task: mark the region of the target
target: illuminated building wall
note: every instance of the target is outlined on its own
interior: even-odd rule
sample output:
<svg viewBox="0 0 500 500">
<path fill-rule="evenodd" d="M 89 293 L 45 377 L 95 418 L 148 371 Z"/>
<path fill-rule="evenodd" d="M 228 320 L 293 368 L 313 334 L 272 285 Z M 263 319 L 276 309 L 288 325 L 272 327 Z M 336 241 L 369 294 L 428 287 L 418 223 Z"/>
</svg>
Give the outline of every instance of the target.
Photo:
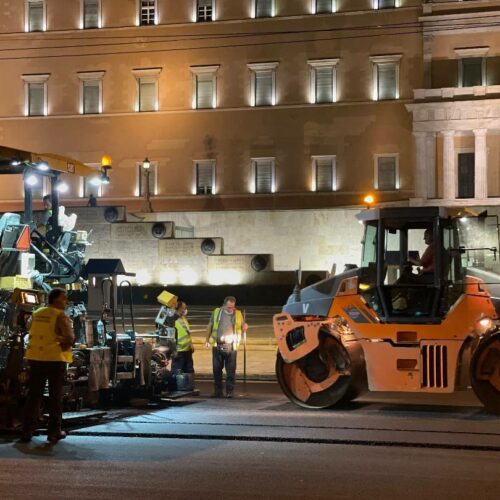
<svg viewBox="0 0 500 500">
<path fill-rule="evenodd" d="M 95 166 L 104 152 L 113 157 L 112 184 L 95 193 L 104 199 L 99 203 L 126 204 L 132 211 L 142 208 L 141 163 L 146 156 L 152 161 L 151 184 L 154 211 L 199 210 L 315 209 L 358 204 L 366 191 L 377 190 L 380 201 L 408 200 L 413 194 L 413 141 L 410 116 L 404 105 L 413 102 L 413 89 L 422 87 L 422 35 L 416 27 L 422 11 L 420 0 L 405 0 L 381 3 L 370 0 L 338 0 L 330 3 L 307 0 L 278 0 L 260 3 L 258 13 L 252 0 L 215 0 L 211 9 L 198 11 L 196 1 L 158 0 L 152 12 L 150 4 L 128 0 L 84 1 L 44 0 L 42 10 L 36 2 L 12 2 L 3 7 L 0 28 L 2 91 L 0 95 L 0 143 L 14 147 L 67 154 Z M 19 179 L 0 186 L 0 210 L 20 207 L 22 189 Z M 65 204 L 83 203 L 92 189 L 81 180 L 72 180 Z"/>
</svg>

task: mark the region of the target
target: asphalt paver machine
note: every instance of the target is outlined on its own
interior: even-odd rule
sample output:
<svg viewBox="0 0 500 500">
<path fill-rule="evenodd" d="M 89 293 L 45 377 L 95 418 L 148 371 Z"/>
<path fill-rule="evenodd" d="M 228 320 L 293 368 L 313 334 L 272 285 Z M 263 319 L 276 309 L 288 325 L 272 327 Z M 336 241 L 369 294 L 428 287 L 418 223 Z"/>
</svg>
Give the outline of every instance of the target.
<svg viewBox="0 0 500 500">
<path fill-rule="evenodd" d="M 295 403 L 306 408 L 325 408 L 354 399 L 365 390 L 431 393 L 449 393 L 470 387 L 489 412 L 500 414 L 500 324 L 497 309 L 490 293 L 500 282 L 498 219 L 485 213 L 474 216 L 440 207 L 398 208 L 369 208 L 356 216 L 364 228 L 361 265 L 301 290 L 297 287 L 280 314 L 274 315 L 274 329 L 278 347 L 276 367 L 277 377 L 283 391 Z M 433 260 L 424 272 L 419 265 L 424 253 Z"/>
<path fill-rule="evenodd" d="M 23 358 L 25 342 L 29 328 L 31 313 L 46 301 L 46 293 L 54 286 L 70 287 L 83 282 L 81 272 L 88 243 L 86 231 L 75 231 L 76 216 L 67 216 L 59 203 L 59 194 L 64 185 L 62 174 L 76 175 L 83 177 L 96 177 L 98 181 L 107 181 L 107 169 L 99 172 L 74 159 L 52 154 L 41 154 L 0 146 L 0 176 L 18 176 L 22 179 L 24 191 L 24 210 L 22 214 L 10 212 L 4 213 L 0 217 L 0 426 L 10 427 L 15 419 L 16 411 L 22 403 L 28 374 Z M 69 367 L 66 396 L 72 400 L 72 406 L 78 406 L 77 394 L 88 379 L 88 367 L 77 363 Z M 47 207 L 46 220 L 36 220 L 33 208 L 33 189 L 37 183 L 42 183 L 49 184 L 51 208 Z M 86 313 L 82 304 L 72 310 L 78 310 L 80 315 Z"/>
</svg>

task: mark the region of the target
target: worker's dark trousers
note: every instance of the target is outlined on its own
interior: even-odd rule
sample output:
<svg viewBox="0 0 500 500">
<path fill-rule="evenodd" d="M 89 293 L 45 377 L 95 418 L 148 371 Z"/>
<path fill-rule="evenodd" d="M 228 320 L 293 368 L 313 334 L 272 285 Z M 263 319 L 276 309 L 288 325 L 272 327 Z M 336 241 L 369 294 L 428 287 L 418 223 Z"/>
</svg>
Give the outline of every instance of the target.
<svg viewBox="0 0 500 500">
<path fill-rule="evenodd" d="M 43 395 L 47 379 L 49 384 L 49 414 L 48 435 L 56 435 L 61 432 L 63 401 L 63 389 L 66 370 L 66 362 L 40 361 L 35 361 L 29 360 L 30 371 L 28 393 L 24 415 L 23 432 L 31 435 L 38 421 L 40 403 Z"/>
<path fill-rule="evenodd" d="M 225 351 L 217 347 L 213 347 L 213 371 L 215 392 L 221 394 L 223 387 L 222 377 L 223 369 L 225 366 L 226 374 L 226 392 L 233 392 L 235 385 L 235 377 L 237 362 L 237 351 L 233 350 L 229 351 Z"/>
<path fill-rule="evenodd" d="M 179 369 L 182 373 L 194 373 L 193 357 L 193 353 L 190 349 L 190 351 L 177 352 L 176 356 L 173 360 L 172 365 L 172 373 L 175 375 Z"/>
</svg>

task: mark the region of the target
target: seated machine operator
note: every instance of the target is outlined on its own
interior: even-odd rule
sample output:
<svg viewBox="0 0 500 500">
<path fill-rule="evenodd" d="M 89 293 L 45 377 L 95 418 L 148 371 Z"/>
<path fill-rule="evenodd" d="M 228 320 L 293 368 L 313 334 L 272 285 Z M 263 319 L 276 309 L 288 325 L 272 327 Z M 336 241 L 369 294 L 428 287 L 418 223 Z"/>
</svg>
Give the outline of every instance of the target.
<svg viewBox="0 0 500 500">
<path fill-rule="evenodd" d="M 420 259 L 409 258 L 410 263 L 421 267 L 419 274 L 417 278 L 417 282 L 424 283 L 432 283 L 433 279 L 434 271 L 434 262 L 433 239 L 433 231 L 430 227 L 424 231 L 424 242 L 428 245 Z"/>
</svg>

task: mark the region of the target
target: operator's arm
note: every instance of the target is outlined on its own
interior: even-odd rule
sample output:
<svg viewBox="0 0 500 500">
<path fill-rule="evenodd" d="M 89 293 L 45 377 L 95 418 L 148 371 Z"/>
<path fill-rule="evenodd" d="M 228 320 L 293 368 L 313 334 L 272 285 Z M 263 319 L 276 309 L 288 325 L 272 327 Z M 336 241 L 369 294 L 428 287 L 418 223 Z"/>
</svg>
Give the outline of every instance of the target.
<svg viewBox="0 0 500 500">
<path fill-rule="evenodd" d="M 64 314 L 60 314 L 57 318 L 56 322 L 55 331 L 56 335 L 63 350 L 69 350 L 73 345 L 75 339 L 70 319 Z"/>
</svg>

